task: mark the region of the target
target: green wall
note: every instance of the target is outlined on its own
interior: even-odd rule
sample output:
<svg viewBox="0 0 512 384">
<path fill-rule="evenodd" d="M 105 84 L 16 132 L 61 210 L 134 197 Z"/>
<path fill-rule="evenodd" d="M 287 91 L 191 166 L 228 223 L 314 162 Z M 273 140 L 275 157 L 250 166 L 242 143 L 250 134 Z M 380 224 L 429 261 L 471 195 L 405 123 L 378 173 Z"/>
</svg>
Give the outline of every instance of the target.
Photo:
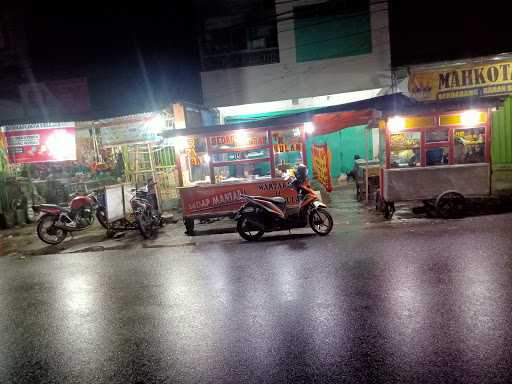
<svg viewBox="0 0 512 384">
<path fill-rule="evenodd" d="M 491 153 L 492 173 L 491 184 L 493 194 L 507 194 L 512 193 L 512 98 L 510 95 L 501 107 L 497 111 L 493 113 L 492 122 L 492 134 Z"/>
<path fill-rule="evenodd" d="M 332 133 L 325 135 L 316 136 L 308 139 L 306 144 L 308 159 L 308 167 L 312 175 L 312 153 L 311 148 L 312 144 L 327 144 L 332 156 L 331 161 L 331 175 L 335 180 L 339 177 L 341 173 L 346 173 L 352 170 L 354 163 L 354 155 L 357 154 L 364 160 L 366 154 L 365 143 L 365 135 L 366 125 L 361 125 L 348 128 Z M 368 142 L 369 158 L 373 159 L 372 133 L 369 129 L 368 136 Z"/>
<path fill-rule="evenodd" d="M 350 56 L 371 53 L 372 48 L 371 37 L 371 30 L 370 13 L 361 15 L 353 15 L 345 17 L 337 15 L 329 16 L 321 16 L 295 19 L 296 62 L 300 62 Z"/>
<path fill-rule="evenodd" d="M 497 111 L 493 113 L 492 122 L 492 165 L 505 164 L 512 164 L 512 98 L 509 96 L 501 107 Z"/>
</svg>

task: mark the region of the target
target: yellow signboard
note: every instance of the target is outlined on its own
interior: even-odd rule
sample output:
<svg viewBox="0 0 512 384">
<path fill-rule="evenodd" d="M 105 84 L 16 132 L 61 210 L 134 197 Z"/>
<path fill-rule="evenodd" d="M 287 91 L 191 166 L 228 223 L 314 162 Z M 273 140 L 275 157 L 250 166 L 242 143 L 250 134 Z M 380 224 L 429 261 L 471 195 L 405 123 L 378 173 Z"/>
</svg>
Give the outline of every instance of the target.
<svg viewBox="0 0 512 384">
<path fill-rule="evenodd" d="M 418 71 L 413 71 L 409 76 L 408 88 L 412 97 L 419 101 L 439 100 L 466 97 L 471 97 L 490 96 L 508 94 L 512 94 L 512 61 L 502 61 L 489 64 L 475 64 L 434 70 Z"/>
<path fill-rule="evenodd" d="M 330 173 L 330 155 L 329 150 L 327 144 L 312 144 L 312 153 L 313 173 L 315 178 L 325 187 L 328 192 L 332 192 L 332 181 Z"/>
</svg>

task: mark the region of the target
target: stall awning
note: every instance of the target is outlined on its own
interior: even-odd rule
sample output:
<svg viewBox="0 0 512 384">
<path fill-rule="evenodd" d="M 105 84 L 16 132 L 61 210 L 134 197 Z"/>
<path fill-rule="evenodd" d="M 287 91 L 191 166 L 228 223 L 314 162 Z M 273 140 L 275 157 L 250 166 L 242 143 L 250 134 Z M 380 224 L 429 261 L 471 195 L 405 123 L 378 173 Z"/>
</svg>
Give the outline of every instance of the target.
<svg viewBox="0 0 512 384">
<path fill-rule="evenodd" d="M 345 128 L 361 125 L 365 125 L 375 117 L 375 110 L 371 109 L 365 109 L 367 110 L 357 111 L 338 112 L 318 114 L 313 116 L 312 121 L 315 127 L 313 134 L 314 136 L 327 134 L 338 131 Z"/>
<path fill-rule="evenodd" d="M 294 126 L 310 121 L 314 121 L 315 116 L 322 115 L 339 116 L 337 117 L 326 117 L 319 119 L 331 121 L 329 130 L 333 127 L 335 121 L 341 119 L 347 119 L 347 123 L 342 124 L 346 127 L 356 125 L 367 124 L 370 119 L 368 119 L 362 124 L 359 119 L 366 117 L 365 113 L 370 110 L 377 110 L 386 113 L 392 111 L 401 111 L 415 103 L 414 101 L 401 94 L 393 94 L 346 104 L 325 107 L 309 111 L 300 112 L 287 115 L 243 123 L 189 128 L 185 130 L 171 130 L 163 132 L 163 137 L 169 137 L 185 135 L 197 135 L 234 130 L 256 128 L 273 128 Z"/>
<path fill-rule="evenodd" d="M 275 111 L 271 112 L 263 113 L 242 115 L 230 116 L 225 118 L 225 124 L 236 124 L 263 120 L 272 118 L 283 117 L 293 115 L 298 113 L 309 112 L 314 111 L 320 109 L 320 107 L 315 107 L 311 108 L 306 108 L 290 110 Z"/>
</svg>

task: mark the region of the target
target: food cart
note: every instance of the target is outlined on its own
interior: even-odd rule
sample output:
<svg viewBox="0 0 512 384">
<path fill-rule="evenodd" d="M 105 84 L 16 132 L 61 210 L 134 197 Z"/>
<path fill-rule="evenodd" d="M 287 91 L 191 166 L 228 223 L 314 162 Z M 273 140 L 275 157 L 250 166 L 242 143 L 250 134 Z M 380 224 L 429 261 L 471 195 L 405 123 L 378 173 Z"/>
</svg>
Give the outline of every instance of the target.
<svg viewBox="0 0 512 384">
<path fill-rule="evenodd" d="M 182 202 L 184 222 L 188 233 L 193 232 L 195 220 L 208 220 L 225 217 L 232 217 L 242 205 L 240 194 L 268 196 L 281 196 L 286 198 L 289 204 L 295 205 L 299 203 L 296 193 L 288 187 L 285 177 L 292 174 L 296 164 L 306 163 L 306 148 L 305 143 L 306 129 L 303 124 L 275 127 L 262 127 L 226 130 L 213 130 L 205 129 L 187 130 L 187 135 L 174 137 L 170 139 L 174 144 L 177 154 L 177 160 L 181 186 L 179 191 Z"/>
<path fill-rule="evenodd" d="M 394 212 L 394 202 L 423 201 L 426 206 L 435 210 L 438 216 L 447 218 L 460 216 L 464 209 L 467 198 L 489 196 L 491 192 L 490 173 L 490 144 L 491 138 L 490 109 L 473 109 L 458 111 L 392 117 L 383 122 L 381 129 L 383 136 L 385 159 L 381 172 L 378 204 L 387 218 L 391 218 Z"/>
</svg>

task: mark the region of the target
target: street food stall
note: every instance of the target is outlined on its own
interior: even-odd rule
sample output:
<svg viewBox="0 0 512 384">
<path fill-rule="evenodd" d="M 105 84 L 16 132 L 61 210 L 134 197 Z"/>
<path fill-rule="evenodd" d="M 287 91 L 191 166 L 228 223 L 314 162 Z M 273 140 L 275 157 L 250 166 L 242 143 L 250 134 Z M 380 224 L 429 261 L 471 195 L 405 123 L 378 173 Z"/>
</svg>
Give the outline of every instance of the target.
<svg viewBox="0 0 512 384">
<path fill-rule="evenodd" d="M 344 128 L 367 123 L 375 117 L 375 110 L 365 110 L 360 112 L 342 112 L 320 113 L 308 115 L 302 113 L 277 121 L 271 119 L 252 124 L 245 124 L 197 128 L 171 132 L 166 135 L 175 148 L 180 186 L 179 191 L 182 204 L 184 222 L 188 233 L 193 232 L 195 220 L 206 221 L 223 217 L 232 217 L 242 204 L 240 194 L 258 195 L 271 197 L 282 196 L 292 205 L 298 204 L 298 197 L 285 180 L 286 176 L 292 176 L 295 168 L 299 164 L 309 164 L 313 176 L 330 192 L 332 185 L 329 163 L 330 153 L 326 143 L 313 143 L 313 136 L 326 135 Z"/>
<path fill-rule="evenodd" d="M 468 110 L 445 112 L 420 115 L 396 116 L 389 118 L 382 124 L 384 160 L 380 181 L 380 206 L 384 211 L 386 217 L 391 218 L 394 212 L 394 202 L 421 201 L 435 209 L 437 214 L 442 217 L 453 217 L 459 215 L 464 208 L 466 198 L 490 195 L 490 144 L 491 138 L 490 109 L 472 109 Z"/>
<path fill-rule="evenodd" d="M 289 189 L 284 177 L 292 174 L 296 165 L 306 162 L 305 144 L 306 130 L 303 123 L 291 126 L 246 128 L 220 131 L 202 130 L 194 132 L 187 132 L 187 136 L 172 137 L 176 149 L 181 185 L 179 189 L 182 202 L 184 222 L 188 233 L 193 232 L 195 220 L 204 220 L 223 217 L 231 217 L 241 205 L 240 194 L 248 194 L 266 196 L 281 196 L 286 198 L 289 204 L 298 204 L 296 193 Z"/>
</svg>

